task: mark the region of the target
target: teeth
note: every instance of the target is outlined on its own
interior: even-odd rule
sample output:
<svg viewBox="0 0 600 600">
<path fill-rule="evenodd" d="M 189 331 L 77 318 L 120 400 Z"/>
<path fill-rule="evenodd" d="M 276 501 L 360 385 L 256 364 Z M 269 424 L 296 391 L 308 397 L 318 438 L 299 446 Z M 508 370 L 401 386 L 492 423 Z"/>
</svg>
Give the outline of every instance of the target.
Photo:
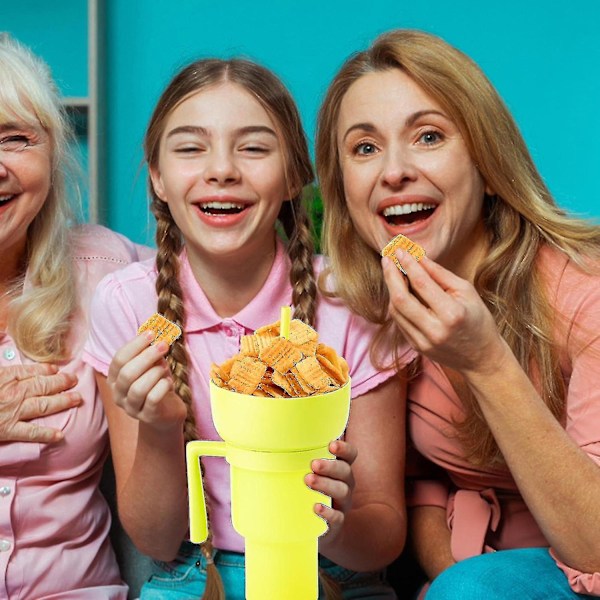
<svg viewBox="0 0 600 600">
<path fill-rule="evenodd" d="M 16 196 L 13 194 L 11 195 L 0 195 L 0 203 L 4 203 L 9 201 L 13 199 Z"/>
<path fill-rule="evenodd" d="M 201 203 L 202 208 L 206 209 L 209 208 L 224 210 L 233 209 L 243 209 L 245 205 L 231 202 L 227 202 L 211 201 L 212 202 Z"/>
<path fill-rule="evenodd" d="M 384 217 L 393 216 L 405 215 L 421 211 L 435 208 L 436 204 L 424 203 L 414 203 L 410 204 L 395 205 L 391 206 L 384 209 L 382 213 Z"/>
</svg>

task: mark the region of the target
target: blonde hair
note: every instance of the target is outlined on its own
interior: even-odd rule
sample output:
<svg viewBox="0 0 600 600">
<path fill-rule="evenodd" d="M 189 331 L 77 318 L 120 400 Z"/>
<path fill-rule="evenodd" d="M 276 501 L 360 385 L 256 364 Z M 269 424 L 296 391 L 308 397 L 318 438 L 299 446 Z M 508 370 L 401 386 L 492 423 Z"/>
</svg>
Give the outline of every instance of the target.
<svg viewBox="0 0 600 600">
<path fill-rule="evenodd" d="M 161 96 L 150 120 L 145 139 L 145 158 L 149 167 L 157 167 L 161 139 L 168 117 L 177 106 L 192 93 L 228 81 L 238 84 L 251 93 L 273 118 L 284 146 L 288 188 L 295 191 L 294 197 L 283 203 L 279 216 L 279 220 L 288 239 L 287 251 L 291 262 L 290 280 L 292 285 L 292 301 L 295 307 L 293 316 L 313 325 L 316 300 L 316 287 L 313 268 L 313 245 L 309 218 L 302 197 L 302 189 L 314 179 L 307 143 L 296 106 L 289 93 L 276 76 L 265 68 L 246 60 L 203 59 L 192 63 L 175 76 Z M 180 267 L 179 256 L 183 248 L 184 240 L 172 217 L 167 204 L 158 198 L 149 179 L 149 192 L 151 199 L 151 209 L 157 221 L 156 239 L 158 251 L 156 260 L 158 275 L 156 286 L 158 297 L 158 311 L 184 328 L 185 313 L 178 276 Z M 193 412 L 191 392 L 188 381 L 188 357 L 183 336 L 172 347 L 168 360 L 173 376 L 175 389 L 187 406 L 188 411 L 183 433 L 187 442 L 196 438 L 196 417 Z M 210 536 L 202 550 L 210 562 L 204 599 L 224 599 L 224 591 L 217 571 L 211 563 L 212 546 Z"/>
<path fill-rule="evenodd" d="M 552 339 L 554 315 L 545 293 L 544 283 L 535 267 L 538 251 L 544 243 L 558 249 L 581 267 L 586 269 L 586 256 L 600 256 L 600 227 L 569 217 L 556 204 L 536 169 L 517 126 L 501 98 L 478 66 L 467 56 L 434 35 L 412 30 L 394 30 L 378 37 L 368 49 L 349 58 L 331 83 L 319 113 L 316 147 L 316 164 L 325 210 L 323 237 L 325 251 L 329 254 L 338 285 L 336 292 L 355 311 L 381 326 L 380 335 L 392 326 L 386 318 L 389 296 L 383 279 L 379 254 L 360 239 L 346 206 L 337 145 L 337 126 L 341 101 L 352 83 L 367 73 L 400 68 L 447 112 L 460 131 L 471 157 L 493 195 L 484 198 L 484 219 L 491 238 L 490 250 L 479 267 L 474 284 L 495 319 L 498 328 L 527 374 L 537 382 L 541 396 L 557 419 L 564 413 L 564 385 Z M 464 422 L 457 424 L 459 436 L 471 460 L 478 464 L 503 464 L 503 457 L 473 397 L 464 399 L 468 416 Z"/>
<path fill-rule="evenodd" d="M 76 307 L 76 291 L 71 264 L 68 231 L 72 215 L 67 196 L 67 178 L 75 163 L 68 150 L 72 134 L 48 66 L 27 48 L 6 34 L 0 35 L 0 123 L 19 122 L 35 127 L 41 127 L 47 134 L 50 141 L 52 165 L 51 184 L 48 197 L 28 228 L 25 265 L 31 285 L 23 290 L 23 276 L 13 284 L 9 294 L 13 297 L 9 304 L 8 330 L 21 351 L 31 359 L 42 362 L 59 361 L 69 358 L 70 352 L 67 342 L 71 316 Z"/>
</svg>

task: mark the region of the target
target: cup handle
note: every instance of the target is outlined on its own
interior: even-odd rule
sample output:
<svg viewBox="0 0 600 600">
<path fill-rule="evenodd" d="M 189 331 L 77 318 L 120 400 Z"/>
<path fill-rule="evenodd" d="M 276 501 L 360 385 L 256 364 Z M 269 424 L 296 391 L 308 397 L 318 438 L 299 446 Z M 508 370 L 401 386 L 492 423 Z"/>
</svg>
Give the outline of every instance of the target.
<svg viewBox="0 0 600 600">
<path fill-rule="evenodd" d="M 189 507 L 190 535 L 190 540 L 194 543 L 198 544 L 204 542 L 208 535 L 206 506 L 199 461 L 197 460 L 202 456 L 215 456 L 224 457 L 226 454 L 226 443 L 222 441 L 191 441 L 186 446 L 186 453 Z"/>
</svg>

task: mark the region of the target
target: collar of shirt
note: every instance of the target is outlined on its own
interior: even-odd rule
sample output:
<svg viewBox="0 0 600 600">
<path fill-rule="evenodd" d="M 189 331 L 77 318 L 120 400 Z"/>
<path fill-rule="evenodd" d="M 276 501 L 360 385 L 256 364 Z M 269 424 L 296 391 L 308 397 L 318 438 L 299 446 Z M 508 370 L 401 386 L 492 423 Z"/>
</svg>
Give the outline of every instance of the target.
<svg viewBox="0 0 600 600">
<path fill-rule="evenodd" d="M 256 296 L 238 313 L 225 319 L 219 316 L 214 310 L 193 274 L 185 249 L 180 256 L 181 262 L 180 279 L 186 306 L 186 321 L 184 329 L 187 332 L 198 332 L 232 321 L 252 331 L 279 320 L 281 306 L 291 304 L 291 285 L 289 281 L 290 265 L 285 246 L 281 240 L 277 238 L 276 253 L 271 270 L 263 286 Z"/>
</svg>

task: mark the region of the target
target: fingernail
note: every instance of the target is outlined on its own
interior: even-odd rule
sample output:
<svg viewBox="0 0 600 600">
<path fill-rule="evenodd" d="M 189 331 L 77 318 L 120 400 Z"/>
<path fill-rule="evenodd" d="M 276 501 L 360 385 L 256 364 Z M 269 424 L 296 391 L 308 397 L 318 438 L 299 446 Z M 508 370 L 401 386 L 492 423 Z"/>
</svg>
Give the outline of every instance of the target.
<svg viewBox="0 0 600 600">
<path fill-rule="evenodd" d="M 154 340 L 155 336 L 155 332 L 152 330 L 147 330 L 145 333 L 145 338 L 150 342 L 152 342 Z"/>
<path fill-rule="evenodd" d="M 74 406 L 78 406 L 82 404 L 82 398 L 80 394 L 76 392 L 72 392 L 68 394 L 70 400 L 73 405 Z"/>
<path fill-rule="evenodd" d="M 156 346 L 157 350 L 161 353 L 163 353 L 167 351 L 169 347 L 169 345 L 164 341 L 160 341 Z"/>
</svg>

